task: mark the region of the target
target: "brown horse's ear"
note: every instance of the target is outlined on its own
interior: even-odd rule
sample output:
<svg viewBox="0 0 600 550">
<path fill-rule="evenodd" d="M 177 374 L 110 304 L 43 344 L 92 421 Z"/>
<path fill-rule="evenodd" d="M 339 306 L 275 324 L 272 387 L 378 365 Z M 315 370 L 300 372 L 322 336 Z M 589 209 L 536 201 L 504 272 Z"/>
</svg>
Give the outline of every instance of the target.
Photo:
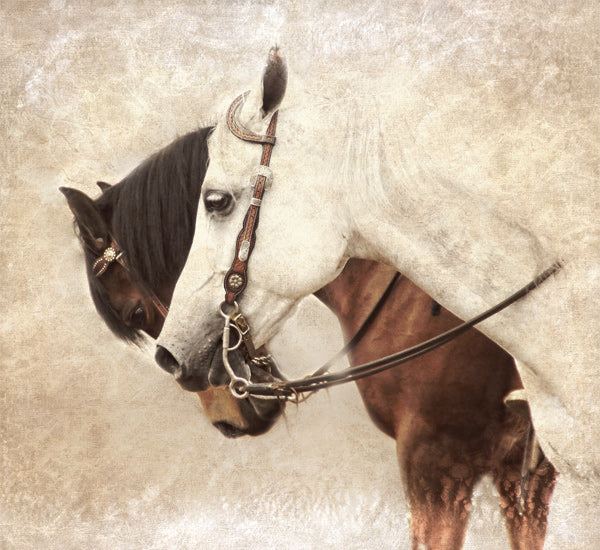
<svg viewBox="0 0 600 550">
<path fill-rule="evenodd" d="M 270 50 L 267 64 L 264 71 L 262 84 L 263 94 L 262 115 L 266 116 L 277 108 L 283 99 L 286 89 L 288 76 L 286 63 L 277 46 Z"/>
<path fill-rule="evenodd" d="M 101 189 L 102 193 L 103 193 L 107 190 L 112 187 L 112 185 L 108 183 L 101 181 L 97 181 L 97 184 L 100 189 Z"/>
<path fill-rule="evenodd" d="M 66 187 L 60 187 L 59 190 L 63 193 L 74 216 L 82 237 L 87 244 L 100 252 L 109 244 L 109 232 L 107 224 L 91 198 L 84 193 L 75 189 Z"/>
</svg>

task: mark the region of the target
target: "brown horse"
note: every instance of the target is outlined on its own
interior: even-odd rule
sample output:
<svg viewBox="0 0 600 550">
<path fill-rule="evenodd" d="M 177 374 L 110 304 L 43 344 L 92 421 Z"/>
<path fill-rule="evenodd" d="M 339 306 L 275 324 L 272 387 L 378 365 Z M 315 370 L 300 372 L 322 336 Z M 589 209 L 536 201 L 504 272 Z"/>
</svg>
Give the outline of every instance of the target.
<svg viewBox="0 0 600 550">
<path fill-rule="evenodd" d="M 404 484 L 411 511 L 412 548 L 460 548 L 464 541 L 474 484 L 486 473 L 493 476 L 499 493 L 512 548 L 542 548 L 550 498 L 556 478 L 555 470 L 543 456 L 533 464 L 524 509 L 519 513 L 517 502 L 529 420 L 512 412 L 503 404 L 506 395 L 521 385 L 511 357 L 477 331 L 473 330 L 429 355 L 357 382 L 362 398 L 373 421 L 385 433 L 395 439 Z M 169 303 L 178 274 L 184 265 L 194 231 L 194 218 L 207 161 L 205 141 L 209 128 L 184 136 L 145 162 L 117 185 L 100 184 L 104 191 L 96 201 L 73 189 L 62 189 L 73 212 L 86 255 L 88 278 L 94 304 L 111 329 L 121 338 L 136 342 L 142 331 L 156 338 L 164 321 L 160 303 Z M 352 351 L 351 361 L 354 365 L 380 357 L 426 339 L 460 322 L 451 313 L 432 305 L 431 299 L 406 279 L 400 279 L 371 327 Z M 340 276 L 316 294 L 338 316 L 347 337 L 356 331 L 392 276 L 393 269 L 373 262 L 350 260 Z M 283 411 L 283 403 L 256 399 L 234 399 L 225 385 L 198 394 L 210 419 L 227 437 L 267 432 Z M 108 247 L 124 254 L 116 262 L 109 257 L 100 261 Z M 253 379 L 269 379 L 269 375 L 253 371 Z"/>
<path fill-rule="evenodd" d="M 95 201 L 77 189 L 61 188 L 75 217 L 75 227 L 83 247 L 89 287 L 95 307 L 113 333 L 127 342 L 138 343 L 145 333 L 156 339 L 164 323 L 164 304 L 169 304 L 176 281 L 184 265 L 191 245 L 201 188 L 208 161 L 206 141 L 212 128 L 208 127 L 184 135 L 150 157 L 116 185 L 97 182 L 103 193 Z M 267 431 L 284 410 L 284 402 L 259 400 L 251 398 L 237 402 L 235 412 L 230 411 L 221 419 L 221 411 L 229 402 L 226 392 L 219 390 L 213 393 L 202 393 L 201 398 L 214 425 L 229 437 L 247 434 L 258 435 Z M 270 379 L 261 369 L 254 369 L 252 378 L 258 381 Z M 223 370 L 221 364 L 214 367 L 216 372 Z"/>
<path fill-rule="evenodd" d="M 474 485 L 484 474 L 492 475 L 498 491 L 512 549 L 537 549 L 543 547 L 550 499 L 556 479 L 556 471 L 544 456 L 534 465 L 522 515 L 517 505 L 525 445 L 530 420 L 511 411 L 504 403 L 505 396 L 522 386 L 512 358 L 499 347 L 479 332 L 473 329 L 461 337 L 412 362 L 357 381 L 360 393 L 373 422 L 385 433 L 396 440 L 398 458 L 411 513 L 412 548 L 460 548 L 464 541 Z M 406 278 L 401 278 L 395 285 L 383 308 L 368 331 L 351 353 L 351 364 L 361 364 L 411 346 L 439 334 L 460 323 L 459 319 L 437 305 L 422 291 Z M 347 338 L 355 333 L 394 274 L 394 269 L 375 262 L 354 259 L 349 261 L 339 277 L 316 294 L 337 316 Z"/>
</svg>

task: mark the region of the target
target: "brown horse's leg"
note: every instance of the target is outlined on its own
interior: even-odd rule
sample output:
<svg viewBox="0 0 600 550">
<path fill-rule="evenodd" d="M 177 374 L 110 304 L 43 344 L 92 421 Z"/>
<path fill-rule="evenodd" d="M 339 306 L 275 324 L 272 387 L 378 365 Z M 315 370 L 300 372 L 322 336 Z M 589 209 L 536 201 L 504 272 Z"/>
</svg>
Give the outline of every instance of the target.
<svg viewBox="0 0 600 550">
<path fill-rule="evenodd" d="M 453 451 L 437 441 L 418 442 L 408 437 L 407 445 L 400 449 L 401 445 L 398 440 L 398 453 L 411 515 L 411 549 L 453 550 L 462 548 L 466 533 L 473 488 L 478 477 L 469 463 L 463 460 L 452 460 L 451 456 L 457 456 Z"/>
<path fill-rule="evenodd" d="M 550 501 L 558 474 L 550 462 L 544 457 L 529 477 L 527 494 L 521 515 L 517 503 L 521 478 L 520 465 L 509 465 L 496 476 L 496 486 L 499 494 L 511 547 L 512 550 L 541 550 L 544 545 Z"/>
</svg>

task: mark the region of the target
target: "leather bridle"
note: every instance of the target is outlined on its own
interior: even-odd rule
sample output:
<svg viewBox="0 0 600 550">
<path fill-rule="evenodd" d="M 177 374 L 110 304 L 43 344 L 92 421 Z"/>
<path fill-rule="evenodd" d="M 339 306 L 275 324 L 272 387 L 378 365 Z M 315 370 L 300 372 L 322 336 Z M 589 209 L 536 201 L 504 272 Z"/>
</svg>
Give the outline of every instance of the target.
<svg viewBox="0 0 600 550">
<path fill-rule="evenodd" d="M 271 153 L 276 141 L 275 133 L 278 111 L 272 115 L 266 135 L 256 134 L 245 128 L 238 120 L 237 114 L 249 92 L 245 92 L 233 101 L 228 110 L 226 118 L 229 130 L 239 139 L 263 145 L 261 161 L 253 178 L 253 193 L 243 226 L 237 238 L 233 263 L 225 277 L 225 299 L 218 310 L 225 320 L 223 335 L 223 362 L 230 377 L 230 388 L 233 395 L 238 398 L 254 397 L 269 399 L 297 399 L 300 393 L 311 392 L 370 376 L 399 365 L 428 353 L 459 336 L 472 327 L 504 309 L 526 295 L 561 268 L 560 262 L 555 263 L 510 297 L 470 320 L 425 342 L 377 360 L 331 373 L 327 372 L 334 361 L 330 360 L 312 375 L 298 380 L 278 380 L 262 383 L 254 383 L 235 374 L 228 360 L 228 353 L 244 343 L 252 359 L 268 363 L 271 357 L 259 357 L 252 341 L 249 324 L 241 312 L 237 300 L 247 285 L 248 261 L 255 242 L 260 209 L 264 193 L 272 183 L 272 173 L 269 167 Z M 233 325 L 241 337 L 234 346 L 230 347 L 230 330 Z M 351 348 L 347 345 L 342 351 L 347 352 Z M 356 344 L 354 337 L 351 341 Z M 341 351 L 335 358 L 339 358 Z"/>
<path fill-rule="evenodd" d="M 246 287 L 247 279 L 248 261 L 254 246 L 263 196 L 272 183 L 272 173 L 269 167 L 272 150 L 276 140 L 275 134 L 278 114 L 276 110 L 272 115 L 265 135 L 259 135 L 247 129 L 239 122 L 237 114 L 249 93 L 249 90 L 236 98 L 228 109 L 227 118 L 228 127 L 235 136 L 242 140 L 263 145 L 261 160 L 252 179 L 252 197 L 236 242 L 234 260 L 224 279 L 225 299 L 218 310 L 225 320 L 223 335 L 222 357 L 225 368 L 230 377 L 230 387 L 233 394 L 240 399 L 248 396 L 247 392 L 235 390 L 249 381 L 235 374 L 228 360 L 228 353 L 239 348 L 243 341 L 250 362 L 270 372 L 276 370 L 271 355 L 260 355 L 253 343 L 248 322 L 242 313 L 236 300 Z M 238 332 L 239 340 L 234 346 L 230 346 L 230 330 L 232 326 Z"/>
</svg>

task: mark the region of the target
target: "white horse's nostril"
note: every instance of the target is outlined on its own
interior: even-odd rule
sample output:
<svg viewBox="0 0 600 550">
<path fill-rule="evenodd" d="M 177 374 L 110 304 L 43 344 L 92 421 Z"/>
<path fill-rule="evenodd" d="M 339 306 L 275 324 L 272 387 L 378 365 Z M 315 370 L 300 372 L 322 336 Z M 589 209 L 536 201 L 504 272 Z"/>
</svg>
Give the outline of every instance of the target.
<svg viewBox="0 0 600 550">
<path fill-rule="evenodd" d="M 157 345 L 155 356 L 155 360 L 160 367 L 167 372 L 175 376 L 176 378 L 181 377 L 182 373 L 182 368 L 176 359 L 169 350 L 162 346 Z"/>
</svg>

